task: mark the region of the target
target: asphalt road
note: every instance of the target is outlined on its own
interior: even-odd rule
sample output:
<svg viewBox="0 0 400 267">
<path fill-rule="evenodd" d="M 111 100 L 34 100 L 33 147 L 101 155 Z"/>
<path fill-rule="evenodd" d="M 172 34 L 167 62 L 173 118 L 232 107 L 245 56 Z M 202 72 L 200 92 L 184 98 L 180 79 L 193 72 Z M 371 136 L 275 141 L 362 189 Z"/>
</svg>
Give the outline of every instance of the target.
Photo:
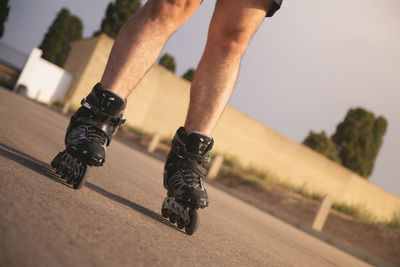
<svg viewBox="0 0 400 267">
<path fill-rule="evenodd" d="M 162 172 L 163 162 L 114 140 L 109 148 L 105 166 L 101 168 L 91 168 L 88 185 L 77 192 L 56 178 L 49 165 L 50 160 L 63 148 L 63 137 L 69 119 L 49 108 L 0 88 L 0 266 L 181 266 L 185 265 L 202 266 L 369 266 L 363 262 L 207 184 L 211 202 L 210 207 L 200 211 L 201 222 L 198 231 L 191 237 L 160 217 L 160 208 L 166 193 L 162 186 Z"/>
</svg>

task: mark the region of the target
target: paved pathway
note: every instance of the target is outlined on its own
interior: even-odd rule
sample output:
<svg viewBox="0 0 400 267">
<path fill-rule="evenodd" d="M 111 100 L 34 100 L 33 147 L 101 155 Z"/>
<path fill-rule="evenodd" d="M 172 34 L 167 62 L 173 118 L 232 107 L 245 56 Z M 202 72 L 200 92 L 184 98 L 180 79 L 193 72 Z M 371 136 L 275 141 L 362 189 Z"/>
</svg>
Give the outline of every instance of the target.
<svg viewBox="0 0 400 267">
<path fill-rule="evenodd" d="M 369 266 L 363 262 L 209 185 L 208 190 L 211 201 L 210 207 L 200 211 L 201 222 L 198 230 L 193 236 L 189 236 L 170 224 L 160 216 L 160 207 L 165 194 L 162 184 L 162 162 L 122 144 L 115 139 L 108 151 L 105 167 L 90 169 L 89 184 L 77 192 L 59 181 L 50 168 L 48 164 L 56 153 L 63 149 L 63 137 L 68 122 L 67 118 L 48 108 L 0 88 L 0 266 L 181 266 L 185 265 L 204 266 Z"/>
</svg>

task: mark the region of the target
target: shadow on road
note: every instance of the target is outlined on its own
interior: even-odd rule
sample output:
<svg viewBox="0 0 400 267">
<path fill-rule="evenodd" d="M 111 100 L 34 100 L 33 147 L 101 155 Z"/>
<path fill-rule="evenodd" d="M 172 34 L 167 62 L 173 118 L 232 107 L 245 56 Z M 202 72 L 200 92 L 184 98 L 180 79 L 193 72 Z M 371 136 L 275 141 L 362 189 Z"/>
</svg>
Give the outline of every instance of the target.
<svg viewBox="0 0 400 267">
<path fill-rule="evenodd" d="M 89 182 L 87 184 L 86 182 L 86 187 L 93 191 L 102 195 L 112 200 L 129 207 L 142 214 L 147 216 L 168 226 L 169 227 L 179 231 L 183 233 L 183 231 L 182 231 L 174 225 L 172 225 L 169 221 L 165 219 L 160 215 L 155 212 L 140 205 L 136 203 L 114 194 L 100 187 Z"/>
<path fill-rule="evenodd" d="M 16 149 L 10 147 L 0 142 L 0 155 L 11 160 L 44 176 L 65 186 L 72 187 L 66 183 L 55 174 L 50 165 L 24 153 Z M 177 230 L 182 233 L 185 233 L 158 214 L 153 211 L 146 208 L 138 204 L 119 196 L 112 193 L 98 186 L 91 183 L 87 183 L 86 186 L 89 189 L 97 193 L 114 201 L 129 207 L 142 214 L 161 223 L 166 225 L 171 228 Z"/>
<path fill-rule="evenodd" d="M 44 176 L 65 186 L 70 187 L 70 186 L 58 177 L 58 175 L 53 172 L 51 166 L 48 164 L 35 158 L 24 153 L 16 149 L 10 147 L 0 142 L 0 156 L 3 156 L 11 160 Z"/>
</svg>

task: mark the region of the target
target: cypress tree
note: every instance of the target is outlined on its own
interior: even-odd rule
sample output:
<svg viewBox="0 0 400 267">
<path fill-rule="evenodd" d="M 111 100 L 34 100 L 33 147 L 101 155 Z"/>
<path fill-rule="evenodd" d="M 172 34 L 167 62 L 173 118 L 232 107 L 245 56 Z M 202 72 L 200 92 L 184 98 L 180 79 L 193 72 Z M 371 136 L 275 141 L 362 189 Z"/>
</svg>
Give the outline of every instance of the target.
<svg viewBox="0 0 400 267">
<path fill-rule="evenodd" d="M 109 4 L 105 12 L 105 16 L 102 20 L 100 30 L 93 35 L 97 35 L 102 32 L 108 35 L 113 38 L 116 38 L 117 35 L 122 26 L 129 17 L 136 12 L 141 8 L 141 4 L 140 0 L 117 0 Z"/>
<path fill-rule="evenodd" d="M 337 153 L 341 160 L 343 165 L 367 179 L 372 173 L 377 156 L 383 142 L 383 137 L 386 132 L 388 123 L 384 117 L 377 117 L 371 112 L 361 108 L 357 108 L 349 110 L 343 122 L 338 125 L 332 139 L 337 144 Z"/>
<path fill-rule="evenodd" d="M 160 65 L 175 73 L 176 65 L 175 60 L 173 56 L 167 53 L 166 53 L 160 58 L 159 62 L 159 66 Z"/>
<path fill-rule="evenodd" d="M 10 8 L 8 4 L 9 0 L 0 0 L 0 39 L 3 35 L 5 30 L 5 24 L 8 18 Z"/>
<path fill-rule="evenodd" d="M 195 69 L 191 68 L 187 70 L 182 76 L 182 78 L 187 80 L 191 82 L 193 79 L 195 73 Z"/>
<path fill-rule="evenodd" d="M 337 148 L 335 143 L 328 137 L 324 131 L 318 134 L 319 133 L 315 133 L 312 130 L 303 142 L 303 144 L 312 149 L 320 153 L 330 159 L 340 164 L 341 164 L 341 160 L 336 154 L 336 152 Z"/>
<path fill-rule="evenodd" d="M 81 21 L 78 17 L 72 15 L 67 8 L 63 8 L 57 15 L 55 19 L 49 28 L 42 41 L 39 48 L 43 50 L 42 57 L 47 60 L 61 67 L 63 66 L 68 56 L 70 49 L 70 42 L 81 39 L 83 30 L 83 25 Z"/>
</svg>

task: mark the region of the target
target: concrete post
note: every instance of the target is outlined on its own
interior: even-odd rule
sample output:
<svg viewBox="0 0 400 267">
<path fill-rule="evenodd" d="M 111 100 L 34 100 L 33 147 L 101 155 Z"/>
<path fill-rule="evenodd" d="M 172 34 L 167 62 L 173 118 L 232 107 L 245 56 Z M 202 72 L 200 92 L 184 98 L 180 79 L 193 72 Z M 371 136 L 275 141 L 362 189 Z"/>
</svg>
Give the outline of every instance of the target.
<svg viewBox="0 0 400 267">
<path fill-rule="evenodd" d="M 66 101 L 63 107 L 62 112 L 63 114 L 67 114 L 69 110 L 71 103 L 70 101 Z"/>
<path fill-rule="evenodd" d="M 149 153 L 153 153 L 156 149 L 158 145 L 160 140 L 161 134 L 159 131 L 158 133 L 154 134 L 150 143 L 147 149 L 147 150 Z"/>
<path fill-rule="evenodd" d="M 212 164 L 210 168 L 208 173 L 207 178 L 212 179 L 216 178 L 219 171 L 222 165 L 224 159 L 223 158 L 221 155 L 217 155 Z"/>
<path fill-rule="evenodd" d="M 317 214 L 315 218 L 313 223 L 312 228 L 317 231 L 321 231 L 324 225 L 329 214 L 330 209 L 333 203 L 333 200 L 331 196 L 327 195 L 322 199 L 322 201 Z"/>
<path fill-rule="evenodd" d="M 34 100 L 37 101 L 39 100 L 39 97 L 41 93 L 40 89 L 39 92 L 38 90 L 35 96 Z"/>
</svg>

